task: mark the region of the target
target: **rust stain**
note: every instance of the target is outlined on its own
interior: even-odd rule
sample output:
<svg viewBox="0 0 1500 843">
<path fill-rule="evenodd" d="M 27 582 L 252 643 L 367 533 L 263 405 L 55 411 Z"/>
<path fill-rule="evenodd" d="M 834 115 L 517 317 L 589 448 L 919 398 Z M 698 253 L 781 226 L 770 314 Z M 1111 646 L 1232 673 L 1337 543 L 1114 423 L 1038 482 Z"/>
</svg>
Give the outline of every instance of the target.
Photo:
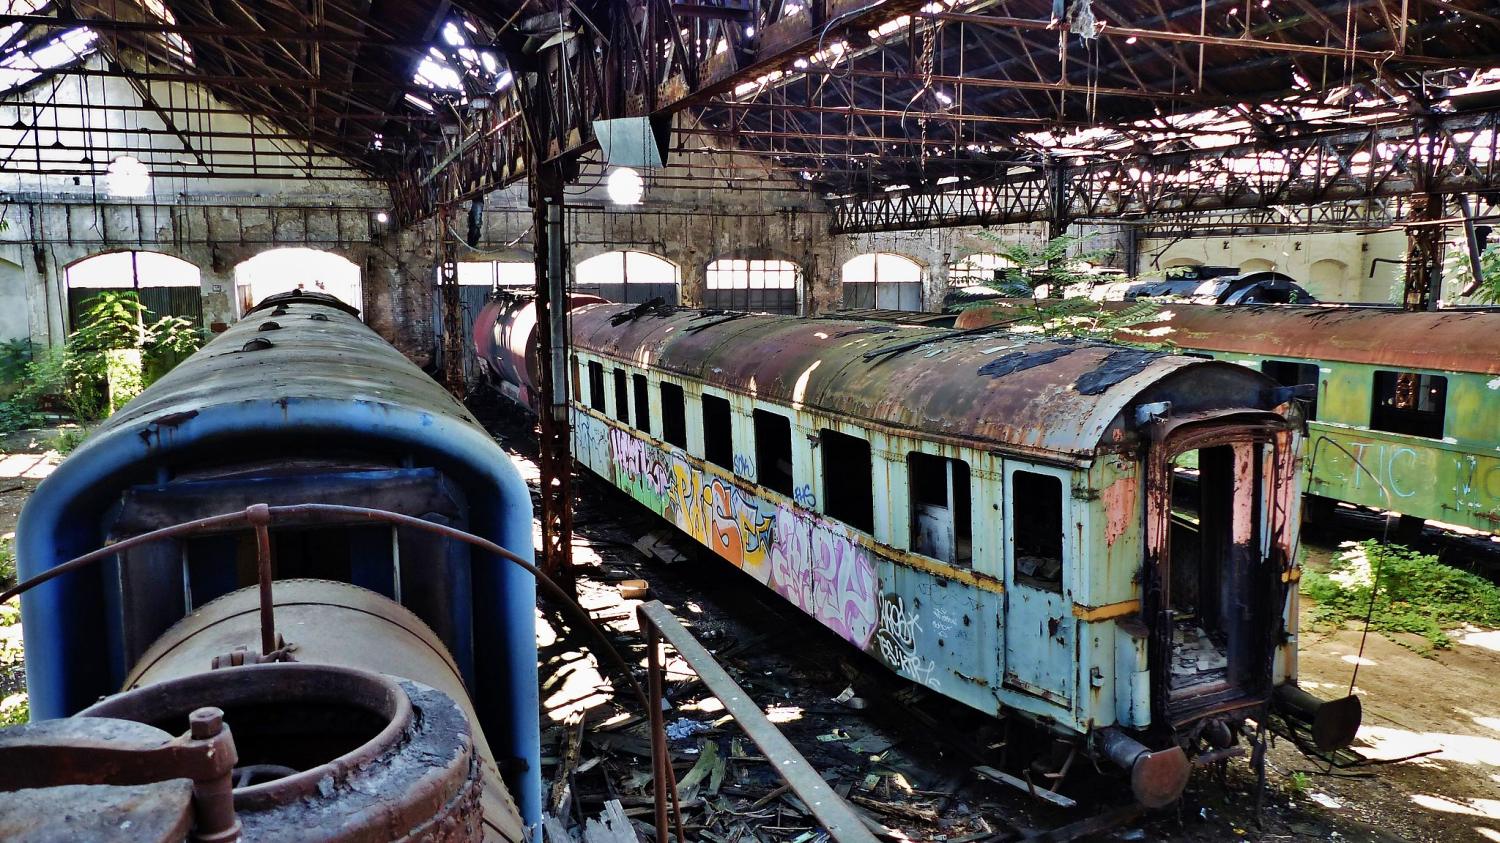
<svg viewBox="0 0 1500 843">
<path fill-rule="evenodd" d="M 1107 517 L 1105 532 L 1106 545 L 1110 547 L 1135 524 L 1137 519 L 1138 477 L 1133 473 L 1118 478 L 1103 491 L 1101 498 Z"/>
</svg>

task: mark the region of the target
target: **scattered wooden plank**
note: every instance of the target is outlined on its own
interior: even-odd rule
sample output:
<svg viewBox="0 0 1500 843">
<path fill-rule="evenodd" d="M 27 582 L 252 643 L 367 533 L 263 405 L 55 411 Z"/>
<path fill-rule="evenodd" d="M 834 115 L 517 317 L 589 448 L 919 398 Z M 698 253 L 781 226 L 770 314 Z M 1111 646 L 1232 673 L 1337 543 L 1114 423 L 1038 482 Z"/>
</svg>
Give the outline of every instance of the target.
<svg viewBox="0 0 1500 843">
<path fill-rule="evenodd" d="M 631 821 L 618 800 L 611 800 L 605 803 L 605 809 L 601 817 L 589 819 L 584 826 L 583 843 L 638 843 L 639 838 Z"/>
<path fill-rule="evenodd" d="M 907 804 L 887 802 L 858 795 L 850 795 L 849 801 L 861 805 L 879 813 L 900 819 L 929 824 L 935 824 L 939 818 L 938 814 L 934 811 Z"/>
<path fill-rule="evenodd" d="M 1075 800 L 1044 788 L 1036 787 L 1026 781 L 994 768 L 986 766 L 977 766 L 971 769 L 980 776 L 993 781 L 1005 784 L 1064 808 L 1073 808 L 1078 805 Z"/>
<path fill-rule="evenodd" d="M 544 813 L 543 818 L 543 835 L 545 843 L 573 843 L 572 839 L 561 821 L 553 815 Z"/>
<path fill-rule="evenodd" d="M 724 762 L 719 753 L 717 744 L 710 739 L 701 743 L 701 751 L 698 760 L 688 772 L 678 781 L 677 788 L 680 800 L 687 800 L 696 797 L 698 789 L 704 781 L 710 777 L 717 766 L 721 780 Z"/>
</svg>

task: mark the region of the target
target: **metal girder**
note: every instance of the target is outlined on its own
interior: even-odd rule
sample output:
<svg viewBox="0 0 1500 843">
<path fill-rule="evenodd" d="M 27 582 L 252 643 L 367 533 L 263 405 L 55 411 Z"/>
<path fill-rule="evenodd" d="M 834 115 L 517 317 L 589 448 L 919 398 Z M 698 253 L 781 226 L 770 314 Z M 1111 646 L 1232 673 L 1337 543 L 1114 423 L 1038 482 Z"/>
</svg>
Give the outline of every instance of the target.
<svg viewBox="0 0 1500 843">
<path fill-rule="evenodd" d="M 1054 213 L 1047 196 L 1054 172 L 1064 180 L 1066 195 L 1062 215 L 1068 219 L 1150 219 L 1167 215 L 1355 201 L 1400 196 L 1419 190 L 1435 193 L 1500 191 L 1500 111 L 1462 114 L 1435 114 L 1416 120 L 1395 120 L 1372 127 L 1294 136 L 1272 141 L 1162 153 L 1141 153 L 1012 168 L 1011 172 L 986 182 L 973 181 L 955 189 L 925 192 L 903 191 L 886 196 L 848 198 L 834 204 L 832 229 L 836 234 L 965 225 L 991 225 L 1051 220 Z M 1429 175 L 1416 164 L 1424 158 L 1435 162 Z"/>
</svg>

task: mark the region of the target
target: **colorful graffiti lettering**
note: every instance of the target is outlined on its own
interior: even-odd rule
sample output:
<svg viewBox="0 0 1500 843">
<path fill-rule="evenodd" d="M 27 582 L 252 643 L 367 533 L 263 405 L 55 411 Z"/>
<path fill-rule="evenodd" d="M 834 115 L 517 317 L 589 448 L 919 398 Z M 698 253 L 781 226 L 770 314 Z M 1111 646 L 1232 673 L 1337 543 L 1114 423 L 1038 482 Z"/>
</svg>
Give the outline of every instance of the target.
<svg viewBox="0 0 1500 843">
<path fill-rule="evenodd" d="M 908 613 L 903 600 L 899 595 L 889 595 L 881 604 L 880 625 L 875 637 L 878 643 L 881 656 L 893 669 L 912 679 L 933 689 L 940 688 L 940 680 L 935 676 L 936 664 L 918 653 L 918 635 L 922 630 L 919 614 L 915 611 Z"/>
<path fill-rule="evenodd" d="M 679 453 L 664 451 L 619 428 L 609 429 L 609 448 L 616 484 L 656 508 L 677 527 L 780 594 L 845 639 L 863 649 L 870 645 L 878 620 L 878 584 L 874 558 L 847 527 L 785 504 L 776 508 L 727 479 L 698 469 Z"/>
<path fill-rule="evenodd" d="M 735 454 L 733 458 L 733 471 L 736 475 L 747 478 L 752 478 L 756 477 L 754 461 L 748 456 L 743 454 Z"/>
</svg>

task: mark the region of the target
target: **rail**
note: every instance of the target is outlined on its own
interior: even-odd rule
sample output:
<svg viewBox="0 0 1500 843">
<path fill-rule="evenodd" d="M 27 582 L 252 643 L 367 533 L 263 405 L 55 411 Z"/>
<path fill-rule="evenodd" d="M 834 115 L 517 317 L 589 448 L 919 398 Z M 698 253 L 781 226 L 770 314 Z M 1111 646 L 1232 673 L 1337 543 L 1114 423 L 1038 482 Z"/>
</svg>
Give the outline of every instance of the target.
<svg viewBox="0 0 1500 843">
<path fill-rule="evenodd" d="M 647 640 L 649 704 L 652 737 L 656 841 L 668 841 L 667 791 L 672 789 L 674 816 L 677 811 L 673 776 L 663 721 L 663 686 L 665 670 L 660 653 L 662 639 L 671 645 L 736 721 L 834 841 L 841 843 L 876 843 L 876 839 L 853 808 L 835 792 L 700 643 L 681 624 L 661 602 L 652 600 L 637 607 L 637 617 Z M 679 842 L 682 838 L 680 816 L 676 816 Z"/>
</svg>

